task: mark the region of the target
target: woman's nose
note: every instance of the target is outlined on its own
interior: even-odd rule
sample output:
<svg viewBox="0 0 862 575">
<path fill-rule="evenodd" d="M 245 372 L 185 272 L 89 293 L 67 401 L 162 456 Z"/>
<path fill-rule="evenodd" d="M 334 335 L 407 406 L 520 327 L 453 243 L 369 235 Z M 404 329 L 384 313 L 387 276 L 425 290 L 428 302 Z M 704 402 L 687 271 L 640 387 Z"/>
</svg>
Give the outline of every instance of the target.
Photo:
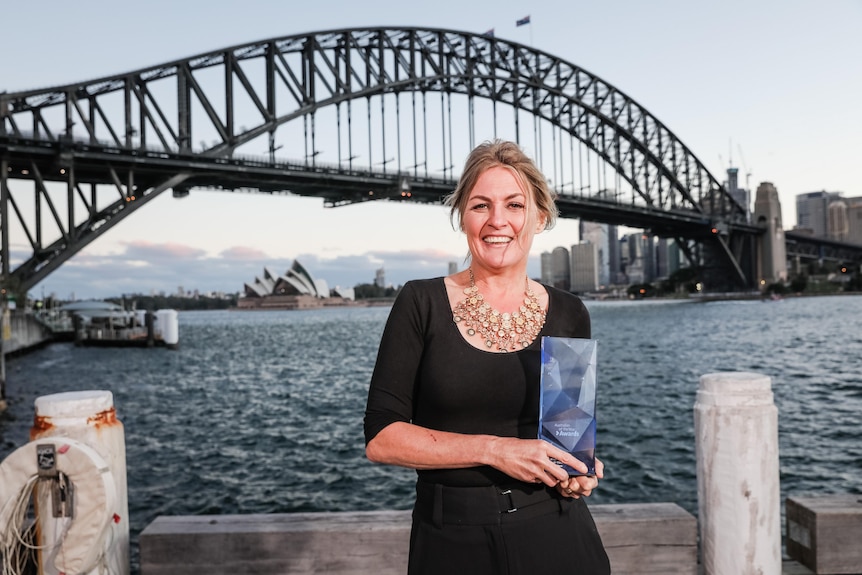
<svg viewBox="0 0 862 575">
<path fill-rule="evenodd" d="M 503 209 L 498 207 L 492 206 L 489 211 L 488 224 L 496 228 L 502 227 L 506 225 L 506 221 L 505 214 Z"/>
</svg>

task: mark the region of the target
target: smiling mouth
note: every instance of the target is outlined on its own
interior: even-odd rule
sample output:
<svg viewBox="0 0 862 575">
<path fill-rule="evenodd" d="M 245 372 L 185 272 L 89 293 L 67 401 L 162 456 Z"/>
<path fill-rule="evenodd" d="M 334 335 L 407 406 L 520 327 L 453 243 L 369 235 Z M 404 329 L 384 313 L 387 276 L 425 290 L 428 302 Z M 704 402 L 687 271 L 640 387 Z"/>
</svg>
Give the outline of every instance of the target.
<svg viewBox="0 0 862 575">
<path fill-rule="evenodd" d="M 493 236 L 483 238 L 484 243 L 495 244 L 506 244 L 512 241 L 512 238 L 508 237 Z"/>
</svg>

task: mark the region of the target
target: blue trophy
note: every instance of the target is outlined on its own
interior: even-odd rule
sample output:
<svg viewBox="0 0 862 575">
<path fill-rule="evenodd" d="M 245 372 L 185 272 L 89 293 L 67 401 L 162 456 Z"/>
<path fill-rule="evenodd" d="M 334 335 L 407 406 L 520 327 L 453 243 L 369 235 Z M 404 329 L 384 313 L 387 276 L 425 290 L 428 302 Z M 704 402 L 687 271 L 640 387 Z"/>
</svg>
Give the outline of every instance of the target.
<svg viewBox="0 0 862 575">
<path fill-rule="evenodd" d="M 595 475 L 596 416 L 596 340 L 579 338 L 550 337 L 544 336 L 541 343 L 542 366 L 538 437 L 570 453 L 588 466 L 587 475 Z M 568 466 L 560 464 L 571 475 L 584 475 Z"/>
</svg>

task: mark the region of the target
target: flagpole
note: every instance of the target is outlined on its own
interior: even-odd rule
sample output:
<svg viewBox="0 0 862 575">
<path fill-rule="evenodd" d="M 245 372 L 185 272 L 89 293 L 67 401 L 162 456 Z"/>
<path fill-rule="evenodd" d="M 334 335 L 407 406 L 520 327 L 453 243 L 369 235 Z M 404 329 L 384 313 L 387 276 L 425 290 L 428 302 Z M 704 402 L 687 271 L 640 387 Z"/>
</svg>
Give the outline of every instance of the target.
<svg viewBox="0 0 862 575">
<path fill-rule="evenodd" d="M 519 27 L 523 25 L 527 25 L 529 29 L 529 44 L 532 49 L 533 45 L 533 41 L 532 24 L 531 15 L 528 15 L 523 18 L 516 21 L 516 27 Z"/>
</svg>

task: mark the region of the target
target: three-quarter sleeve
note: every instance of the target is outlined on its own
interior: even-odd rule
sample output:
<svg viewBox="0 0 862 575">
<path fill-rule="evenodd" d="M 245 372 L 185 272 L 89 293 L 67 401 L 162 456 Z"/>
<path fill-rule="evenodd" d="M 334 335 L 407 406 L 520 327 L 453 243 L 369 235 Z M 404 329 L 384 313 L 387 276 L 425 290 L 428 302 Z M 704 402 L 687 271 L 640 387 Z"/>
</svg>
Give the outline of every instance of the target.
<svg viewBox="0 0 862 575">
<path fill-rule="evenodd" d="M 413 417 L 414 408 L 413 404 L 417 375 L 422 357 L 425 331 L 421 302 L 418 297 L 418 291 L 409 281 L 402 289 L 394 302 L 383 333 L 370 385 L 364 421 L 364 430 L 366 445 L 384 428 L 394 422 L 410 422 Z"/>
</svg>

